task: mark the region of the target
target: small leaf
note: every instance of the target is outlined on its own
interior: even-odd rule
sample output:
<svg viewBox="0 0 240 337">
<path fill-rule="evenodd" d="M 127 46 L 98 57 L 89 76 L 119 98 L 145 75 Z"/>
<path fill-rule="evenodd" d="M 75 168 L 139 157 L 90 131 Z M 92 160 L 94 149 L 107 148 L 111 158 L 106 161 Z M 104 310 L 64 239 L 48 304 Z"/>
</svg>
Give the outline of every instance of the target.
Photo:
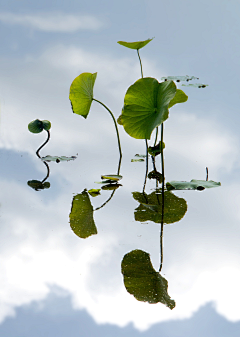
<svg viewBox="0 0 240 337">
<path fill-rule="evenodd" d="M 47 131 L 50 130 L 51 126 L 51 124 L 48 120 L 44 120 L 42 121 L 43 127 L 43 129 Z"/>
<path fill-rule="evenodd" d="M 153 37 L 152 39 L 148 39 L 144 41 L 131 42 L 119 41 L 117 42 L 121 45 L 131 49 L 134 49 L 138 50 L 142 48 L 147 45 L 147 44 L 153 40 Z"/>
<path fill-rule="evenodd" d="M 73 197 L 71 212 L 69 216 L 70 220 L 70 225 L 74 233 L 81 238 L 85 239 L 92 235 L 97 234 L 97 229 L 94 222 L 93 215 L 93 208 L 92 206 L 87 191 L 85 189 L 82 193 L 77 195 Z"/>
<path fill-rule="evenodd" d="M 219 182 L 215 182 L 211 180 L 209 181 L 201 180 L 197 180 L 193 179 L 189 182 L 183 181 L 172 181 L 167 183 L 166 186 L 168 190 L 203 190 L 206 188 L 212 188 L 221 186 L 221 183 Z"/>
<path fill-rule="evenodd" d="M 123 185 L 120 184 L 108 184 L 101 187 L 102 190 L 114 190 L 120 187 L 121 186 Z"/>
<path fill-rule="evenodd" d="M 139 158 L 141 159 L 131 159 L 131 162 L 144 162 L 146 160 Z"/>
<path fill-rule="evenodd" d="M 168 81 L 159 83 L 155 78 L 142 78 L 137 81 L 131 86 L 128 89 L 124 99 L 124 107 L 122 113 L 122 121 L 125 131 L 134 138 L 139 139 L 150 139 L 152 131 L 166 120 L 169 114 L 168 107 L 169 103 L 174 97 L 176 93 L 176 86 L 173 81 Z"/>
<path fill-rule="evenodd" d="M 141 204 L 135 209 L 134 215 L 136 221 L 143 222 L 148 221 L 152 221 L 156 223 L 162 223 L 162 194 L 155 191 L 148 195 L 145 193 L 133 192 L 133 198 Z M 177 222 L 181 220 L 184 216 L 187 210 L 187 204 L 185 200 L 176 196 L 170 192 L 164 192 L 164 213 L 163 220 L 165 224 L 169 224 Z"/>
<path fill-rule="evenodd" d="M 124 284 L 127 291 L 131 294 L 139 301 L 151 303 L 160 303 L 164 304 L 172 310 L 175 306 L 175 301 L 171 299 L 167 292 L 168 288 L 168 284 L 167 280 L 162 277 L 159 273 L 155 271 L 152 265 L 149 254 L 141 250 L 136 249 L 126 254 L 123 259 L 121 265 L 121 269 L 124 279 Z"/>
<path fill-rule="evenodd" d="M 182 86 L 190 87 L 203 88 L 207 87 L 209 85 L 205 84 L 193 83 L 195 84 L 182 84 Z"/>
<path fill-rule="evenodd" d="M 29 186 L 35 190 L 37 191 L 50 188 L 50 183 L 48 182 L 41 183 L 43 182 L 36 180 L 30 180 L 32 181 L 28 181 L 27 185 L 28 183 L 28 187 Z"/>
<path fill-rule="evenodd" d="M 154 171 L 149 172 L 148 174 L 148 178 L 150 179 L 154 179 L 158 181 L 160 183 L 162 183 L 163 179 L 163 175 L 159 172 L 152 170 Z"/>
<path fill-rule="evenodd" d="M 182 90 L 178 89 L 177 88 L 176 93 L 174 97 L 170 102 L 168 106 L 169 109 L 173 106 L 178 103 L 183 103 L 187 101 L 188 99 L 188 97 Z"/>
<path fill-rule="evenodd" d="M 123 125 L 122 122 L 122 115 L 120 115 L 117 120 L 117 122 L 119 125 Z"/>
<path fill-rule="evenodd" d="M 103 175 L 102 174 L 101 179 L 106 179 L 110 180 L 117 181 L 122 179 L 122 176 L 120 175 Z"/>
<path fill-rule="evenodd" d="M 156 156 L 160 154 L 161 154 L 162 149 L 166 148 L 165 147 L 165 143 L 163 141 L 163 144 L 160 140 L 159 142 L 156 146 L 150 147 L 148 148 L 148 152 L 150 155 L 155 157 Z"/>
<path fill-rule="evenodd" d="M 175 82 L 185 81 L 189 81 L 195 79 L 199 80 L 200 79 L 194 76 L 190 76 L 186 75 L 187 76 L 172 76 L 162 77 L 161 80 L 165 80 L 165 81 L 170 80 L 177 81 Z"/>
<path fill-rule="evenodd" d="M 43 131 L 43 125 L 42 121 L 41 121 L 37 119 L 33 121 L 28 124 L 28 130 L 33 133 L 39 133 Z"/>
<path fill-rule="evenodd" d="M 101 189 L 90 189 L 89 191 L 88 189 L 88 193 L 93 197 L 97 197 L 96 196 L 100 195 L 100 193 Z"/>
<path fill-rule="evenodd" d="M 74 160 L 78 157 L 74 156 L 69 157 L 63 156 L 52 156 L 48 155 L 44 157 L 41 157 L 41 160 L 44 161 L 49 162 L 53 161 L 58 163 L 62 161 L 69 161 Z"/>
<path fill-rule="evenodd" d="M 70 87 L 70 93 L 69 98 L 71 102 L 73 112 L 82 116 L 85 118 L 87 118 L 91 105 L 93 98 L 93 89 L 94 85 L 97 75 L 97 73 L 82 73 L 77 77 L 75 78 Z"/>
<path fill-rule="evenodd" d="M 107 184 L 116 183 L 116 181 L 112 180 L 108 180 L 110 179 L 106 180 L 103 180 L 99 182 L 95 182 L 93 183 L 102 184 Z"/>
</svg>

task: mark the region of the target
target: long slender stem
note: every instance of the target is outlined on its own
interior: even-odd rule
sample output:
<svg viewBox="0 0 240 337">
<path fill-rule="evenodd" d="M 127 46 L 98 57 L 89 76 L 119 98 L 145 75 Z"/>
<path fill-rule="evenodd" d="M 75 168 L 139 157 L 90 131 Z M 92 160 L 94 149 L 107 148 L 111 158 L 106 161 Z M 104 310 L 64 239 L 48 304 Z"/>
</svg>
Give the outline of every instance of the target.
<svg viewBox="0 0 240 337">
<path fill-rule="evenodd" d="M 145 179 L 143 187 L 143 193 L 144 193 L 146 185 L 148 170 L 148 146 L 147 139 L 145 139 L 146 147 L 146 170 Z"/>
<path fill-rule="evenodd" d="M 158 133 L 158 126 L 156 129 L 156 133 L 154 145 L 155 147 L 157 143 Z"/>
<path fill-rule="evenodd" d="M 161 157 L 162 175 L 162 215 L 161 222 L 160 239 L 160 264 L 159 273 L 161 272 L 163 263 L 163 235 L 164 217 L 164 184 L 165 180 L 164 171 L 164 160 L 163 151 L 163 147 L 161 147 Z M 161 125 L 161 144 L 163 144 L 163 122 Z"/>
<path fill-rule="evenodd" d="M 137 51 L 140 63 L 141 72 L 141 76 L 143 79 L 143 75 L 142 64 L 139 52 L 138 48 Z"/>
<path fill-rule="evenodd" d="M 93 100 L 97 102 L 103 106 L 110 114 L 111 115 L 114 122 L 115 127 L 117 135 L 118 143 L 119 150 L 120 156 L 121 158 L 122 156 L 122 154 L 121 147 L 119 134 L 117 124 L 114 116 L 110 109 L 104 104 L 100 101 L 97 100 L 93 98 Z"/>
<path fill-rule="evenodd" d="M 45 131 L 49 134 L 48 135 L 47 140 L 40 146 L 36 152 L 36 155 L 40 158 L 42 157 L 39 155 L 39 151 L 47 144 L 50 138 L 50 131 L 48 130 Z"/>
<path fill-rule="evenodd" d="M 43 162 L 47 168 L 47 174 L 45 178 L 40 182 L 43 183 L 48 179 L 50 172 L 49 166 L 44 160 Z"/>
</svg>

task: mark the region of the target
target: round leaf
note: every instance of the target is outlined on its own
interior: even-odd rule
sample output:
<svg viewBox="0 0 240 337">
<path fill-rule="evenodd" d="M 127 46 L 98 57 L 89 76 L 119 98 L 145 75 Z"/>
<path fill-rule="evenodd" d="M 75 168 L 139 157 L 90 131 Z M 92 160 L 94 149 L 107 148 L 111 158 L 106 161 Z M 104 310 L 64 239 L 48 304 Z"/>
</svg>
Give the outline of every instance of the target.
<svg viewBox="0 0 240 337">
<path fill-rule="evenodd" d="M 33 121 L 28 124 L 28 130 L 33 133 L 39 133 L 43 131 L 43 125 L 42 121 L 41 121 L 37 119 Z"/>
<path fill-rule="evenodd" d="M 174 97 L 176 93 L 176 86 L 173 81 L 168 81 L 159 83 L 155 78 L 142 78 L 137 81 L 131 86 L 128 89 L 124 99 L 124 106 L 121 119 L 125 130 L 131 137 L 138 139 L 150 139 L 152 131 L 161 124 L 168 118 L 169 111 L 168 110 L 168 106 L 170 102 Z"/>
<path fill-rule="evenodd" d="M 121 267 L 124 280 L 124 284 L 127 291 L 135 297 L 138 301 L 142 301 L 150 303 L 163 303 L 172 310 L 175 306 L 175 301 L 171 299 L 167 292 L 168 288 L 168 284 L 167 280 L 162 277 L 159 273 L 155 271 L 152 265 L 149 254 L 141 250 L 134 250 L 129 253 L 125 255 L 122 261 Z"/>
<path fill-rule="evenodd" d="M 148 44 L 149 42 L 153 40 L 153 37 L 152 39 L 148 39 L 144 41 L 131 42 L 119 41 L 117 42 L 121 45 L 131 49 L 135 49 L 138 50 L 142 48 Z"/>
<path fill-rule="evenodd" d="M 79 75 L 79 76 L 75 78 L 70 87 L 70 93 L 69 98 L 71 102 L 73 112 L 82 116 L 86 119 L 89 112 L 93 98 L 93 89 L 97 74 L 98 73 L 83 73 Z"/>
<path fill-rule="evenodd" d="M 43 127 L 43 129 L 47 131 L 50 130 L 51 126 L 51 125 L 50 121 L 46 120 L 44 120 L 42 121 Z"/>
</svg>

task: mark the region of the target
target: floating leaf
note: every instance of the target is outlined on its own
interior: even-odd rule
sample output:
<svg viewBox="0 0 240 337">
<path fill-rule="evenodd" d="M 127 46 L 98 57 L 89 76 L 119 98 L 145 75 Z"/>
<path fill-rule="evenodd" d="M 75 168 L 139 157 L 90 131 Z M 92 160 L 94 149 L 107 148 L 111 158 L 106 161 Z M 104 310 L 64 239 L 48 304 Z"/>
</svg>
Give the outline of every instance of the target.
<svg viewBox="0 0 240 337">
<path fill-rule="evenodd" d="M 148 195 L 144 193 L 137 192 L 133 192 L 133 198 L 141 204 L 135 209 L 134 217 L 136 221 L 143 222 L 148 221 L 152 221 L 156 223 L 162 223 L 162 194 L 155 191 Z M 184 216 L 187 210 L 187 204 L 185 200 L 176 196 L 170 192 L 164 192 L 164 213 L 163 220 L 165 224 L 169 224 L 177 222 L 181 220 Z"/>
<path fill-rule="evenodd" d="M 199 80 L 200 79 L 194 76 L 190 76 L 186 75 L 187 76 L 172 76 L 162 77 L 161 80 L 165 80 L 165 81 L 170 80 L 177 81 L 175 82 L 185 81 L 189 81 L 195 79 Z"/>
<path fill-rule="evenodd" d="M 108 184 L 101 187 L 102 190 L 114 190 L 120 187 L 121 186 L 123 185 L 120 184 Z"/>
<path fill-rule="evenodd" d="M 154 171 L 149 172 L 148 174 L 148 178 L 150 179 L 154 179 L 158 181 L 160 183 L 162 183 L 163 179 L 163 175 L 159 172 L 152 170 Z"/>
<path fill-rule="evenodd" d="M 200 88 L 204 88 L 208 86 L 207 84 L 203 84 L 195 83 L 193 84 L 182 84 L 182 86 L 193 87 Z"/>
<path fill-rule="evenodd" d="M 38 119 L 37 119 L 33 121 L 28 124 L 28 128 L 30 132 L 35 133 L 39 133 L 43 131 L 43 129 L 47 131 L 51 128 L 51 123 L 49 121 L 45 120 L 41 121 Z"/>
<path fill-rule="evenodd" d="M 206 188 L 212 188 L 221 186 L 221 183 L 219 182 L 215 182 L 211 180 L 209 181 L 201 180 L 197 180 L 193 179 L 189 182 L 183 181 L 172 181 L 167 183 L 166 186 L 168 190 L 203 190 Z"/>
<path fill-rule="evenodd" d="M 82 73 L 77 77 L 75 78 L 70 87 L 70 93 L 69 98 L 71 102 L 73 112 L 84 117 L 85 118 L 87 118 L 91 105 L 93 98 L 93 89 L 94 85 L 97 75 L 97 73 Z"/>
<path fill-rule="evenodd" d="M 95 182 L 93 183 L 102 184 L 107 184 L 116 183 L 116 181 L 112 180 L 103 180 L 99 182 Z"/>
<path fill-rule="evenodd" d="M 188 97 L 182 90 L 178 89 L 176 91 L 176 95 L 174 97 L 170 102 L 168 107 L 169 109 L 176 104 L 181 103 L 183 103 L 187 101 L 188 99 Z"/>
<path fill-rule="evenodd" d="M 122 176 L 120 175 L 103 175 L 102 174 L 101 179 L 107 179 L 115 181 L 121 180 L 122 178 Z"/>
<path fill-rule="evenodd" d="M 145 155 L 135 154 L 135 157 L 142 158 L 146 158 L 148 156 Z"/>
<path fill-rule="evenodd" d="M 43 182 L 36 180 L 32 180 L 27 182 L 28 186 L 30 186 L 32 188 L 37 191 L 50 188 L 50 183 L 48 182 L 41 183 Z"/>
<path fill-rule="evenodd" d="M 148 148 L 148 152 L 150 155 L 155 157 L 156 156 L 160 154 L 161 154 L 162 149 L 166 148 L 165 147 L 165 143 L 163 141 L 163 144 L 160 140 L 159 142 L 156 146 L 150 147 Z"/>
<path fill-rule="evenodd" d="M 175 306 L 175 301 L 171 299 L 167 292 L 168 288 L 168 284 L 167 280 L 162 277 L 159 273 L 155 271 L 152 265 L 149 254 L 141 250 L 133 250 L 125 255 L 122 261 L 121 265 L 121 269 L 124 279 L 124 284 L 127 291 L 131 294 L 139 301 L 151 303 L 160 303 L 164 304 L 172 310 Z"/>
<path fill-rule="evenodd" d="M 44 161 L 49 162 L 53 161 L 58 163 L 62 161 L 69 161 L 74 160 L 78 157 L 74 156 L 69 157 L 63 156 L 52 156 L 48 155 L 44 157 L 41 157 L 41 160 Z"/>
<path fill-rule="evenodd" d="M 121 119 L 125 130 L 131 137 L 138 139 L 150 139 L 153 130 L 167 119 L 169 114 L 168 107 L 169 103 L 174 97 L 176 93 L 176 85 L 171 81 L 163 82 L 159 83 L 155 78 L 142 78 L 137 81 L 131 86 L 128 89 L 124 99 L 124 106 Z"/>
<path fill-rule="evenodd" d="M 100 193 L 101 189 L 90 189 L 89 191 L 88 189 L 88 193 L 93 197 L 97 197 L 96 196 L 100 195 Z"/>
<path fill-rule="evenodd" d="M 93 215 L 93 208 L 92 206 L 87 191 L 85 189 L 82 193 L 77 195 L 73 197 L 71 212 L 69 216 L 70 220 L 70 225 L 74 233 L 81 238 L 86 238 L 92 235 L 97 234 L 97 230 L 94 222 Z"/>
<path fill-rule="evenodd" d="M 142 48 L 147 45 L 147 44 L 153 40 L 153 37 L 152 39 L 148 39 L 144 41 L 131 42 L 119 41 L 118 42 L 119 44 L 128 48 L 138 50 Z"/>
<path fill-rule="evenodd" d="M 144 159 L 140 159 L 142 158 L 138 159 L 131 159 L 131 162 L 144 162 Z"/>
</svg>

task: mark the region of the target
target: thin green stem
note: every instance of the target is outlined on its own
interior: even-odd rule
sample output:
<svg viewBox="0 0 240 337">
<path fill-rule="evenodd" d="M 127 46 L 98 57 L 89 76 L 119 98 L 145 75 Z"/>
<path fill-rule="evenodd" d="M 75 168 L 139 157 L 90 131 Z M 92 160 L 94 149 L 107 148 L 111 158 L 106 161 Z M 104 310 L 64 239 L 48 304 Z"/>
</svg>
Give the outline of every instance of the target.
<svg viewBox="0 0 240 337">
<path fill-rule="evenodd" d="M 158 126 L 156 129 L 156 133 L 154 145 L 155 147 L 157 143 L 158 133 Z"/>
<path fill-rule="evenodd" d="M 143 75 L 142 64 L 139 52 L 138 48 L 137 51 L 140 63 L 141 72 L 141 76 L 143 79 Z"/>
<path fill-rule="evenodd" d="M 143 193 L 144 193 L 146 185 L 148 170 L 148 146 L 147 139 L 145 139 L 146 147 L 146 170 L 145 179 L 143 187 Z"/>
<path fill-rule="evenodd" d="M 48 142 L 50 138 L 50 131 L 48 130 L 45 131 L 49 134 L 48 135 L 47 140 L 40 146 L 36 152 L 36 154 L 40 159 L 41 157 L 40 155 L 39 152 Z"/>
<path fill-rule="evenodd" d="M 117 135 L 118 143 L 119 150 L 120 156 L 121 158 L 122 156 L 122 154 L 121 147 L 119 134 L 117 124 L 114 116 L 110 109 L 104 104 L 100 101 L 97 100 L 93 98 L 93 100 L 97 102 L 103 106 L 110 114 L 111 115 L 114 122 L 115 127 Z"/>
<path fill-rule="evenodd" d="M 163 263 L 163 235 L 164 217 L 164 184 L 165 180 L 164 171 L 164 160 L 163 151 L 163 147 L 161 147 L 161 158 L 162 176 L 162 215 L 161 222 L 160 239 L 160 264 L 159 273 L 161 272 Z M 161 144 L 163 144 L 163 122 L 161 125 Z"/>
</svg>

